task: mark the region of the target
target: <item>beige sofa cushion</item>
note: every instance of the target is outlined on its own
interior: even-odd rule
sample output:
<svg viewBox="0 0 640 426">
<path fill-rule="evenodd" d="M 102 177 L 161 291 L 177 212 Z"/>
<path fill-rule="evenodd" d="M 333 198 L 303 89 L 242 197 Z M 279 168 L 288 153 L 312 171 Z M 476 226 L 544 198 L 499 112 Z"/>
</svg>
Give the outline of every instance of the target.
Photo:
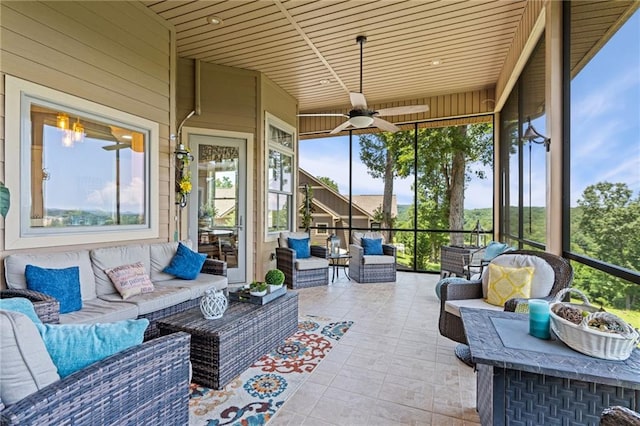
<svg viewBox="0 0 640 426">
<path fill-rule="evenodd" d="M 135 304 L 138 308 L 138 314 L 143 315 L 163 309 L 186 301 L 191 299 L 191 290 L 183 288 L 160 287 L 160 285 L 151 293 L 141 294 L 132 297 L 123 302 L 121 296 L 116 293 L 107 294 L 98 296 L 101 299 L 109 302 L 126 303 Z"/>
<path fill-rule="evenodd" d="M 163 281 L 155 283 L 156 289 L 160 289 L 165 287 L 170 288 L 181 288 L 188 289 L 191 294 L 190 298 L 193 299 L 198 298 L 203 296 L 205 291 L 209 288 L 214 287 L 220 291 L 228 287 L 228 280 L 226 276 L 207 274 L 199 274 L 195 280 L 186 280 L 173 278 L 173 279 L 167 281 Z"/>
<path fill-rule="evenodd" d="M 50 268 L 61 269 L 75 266 L 79 267 L 80 288 L 82 301 L 96 299 L 96 282 L 91 262 L 90 255 L 88 250 L 81 250 L 68 252 L 37 254 L 15 254 L 8 256 L 4 259 L 6 280 L 8 288 L 19 289 L 26 289 L 25 269 L 28 264 L 44 268 Z"/>
<path fill-rule="evenodd" d="M 531 293 L 530 298 L 539 298 L 548 296 L 553 286 L 555 278 L 555 273 L 550 265 L 542 258 L 534 255 L 512 254 L 505 254 L 495 258 L 490 262 L 500 266 L 512 268 L 533 267 L 534 271 L 531 283 Z M 489 277 L 488 268 L 484 268 L 482 277 L 483 297 L 487 299 Z"/>
<path fill-rule="evenodd" d="M 132 303 L 123 303 L 120 295 L 116 295 L 120 298 L 120 303 L 115 303 L 107 302 L 98 298 L 83 302 L 82 310 L 60 315 L 60 324 L 79 324 L 108 323 L 122 320 L 138 318 L 138 306 Z"/>
<path fill-rule="evenodd" d="M 0 310 L 0 339 L 2 351 L 0 358 L 0 398 L 4 404 L 10 405 L 60 379 L 55 366 L 34 323 L 26 315 L 16 312 Z"/>
<path fill-rule="evenodd" d="M 96 292 L 98 296 L 109 294 L 117 293 L 116 289 L 105 271 L 109 269 L 124 265 L 140 262 L 142 263 L 146 271 L 150 271 L 150 245 L 132 245 L 130 246 L 125 246 L 102 248 L 91 250 L 90 254 L 93 268 L 93 273 L 95 274 Z"/>
</svg>

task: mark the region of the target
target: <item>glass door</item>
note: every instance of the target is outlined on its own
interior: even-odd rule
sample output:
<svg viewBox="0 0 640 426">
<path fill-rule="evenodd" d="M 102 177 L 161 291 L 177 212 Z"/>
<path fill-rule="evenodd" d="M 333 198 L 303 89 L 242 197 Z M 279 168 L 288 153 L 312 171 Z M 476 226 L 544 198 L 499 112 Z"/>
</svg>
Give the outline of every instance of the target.
<svg viewBox="0 0 640 426">
<path fill-rule="evenodd" d="M 211 258 L 222 260 L 227 263 L 227 274 L 230 283 L 244 283 L 246 279 L 246 247 L 245 230 L 243 224 L 246 212 L 246 139 L 189 133 L 189 143 L 194 159 L 191 171 L 192 181 L 198 189 L 191 192 L 189 215 L 189 234 L 191 239 L 197 242 L 197 250 Z"/>
</svg>

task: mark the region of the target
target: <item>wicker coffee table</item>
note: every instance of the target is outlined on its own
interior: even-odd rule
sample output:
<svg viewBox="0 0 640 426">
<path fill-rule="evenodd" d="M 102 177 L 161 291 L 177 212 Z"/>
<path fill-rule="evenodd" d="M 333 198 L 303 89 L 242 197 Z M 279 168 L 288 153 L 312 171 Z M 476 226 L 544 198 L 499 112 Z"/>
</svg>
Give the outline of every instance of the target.
<svg viewBox="0 0 640 426">
<path fill-rule="evenodd" d="M 231 302 L 222 319 L 206 320 L 198 307 L 168 317 L 157 322 L 161 335 L 182 331 L 191 334 L 191 344 L 190 357 L 192 364 L 194 382 L 215 389 L 220 389 L 250 366 L 262 356 L 275 348 L 279 342 L 295 333 L 298 326 L 298 295 L 294 292 L 289 292 L 264 306 L 241 302 Z"/>
</svg>

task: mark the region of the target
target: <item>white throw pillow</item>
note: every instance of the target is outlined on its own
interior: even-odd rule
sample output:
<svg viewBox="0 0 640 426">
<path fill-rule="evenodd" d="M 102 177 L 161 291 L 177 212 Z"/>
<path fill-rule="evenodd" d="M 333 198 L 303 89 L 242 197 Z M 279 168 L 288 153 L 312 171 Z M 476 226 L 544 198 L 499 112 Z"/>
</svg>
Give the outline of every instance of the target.
<svg viewBox="0 0 640 426">
<path fill-rule="evenodd" d="M 505 267 L 513 268 L 534 267 L 533 277 L 531 281 L 530 298 L 541 298 L 549 295 L 555 279 L 555 273 L 552 267 L 542 258 L 534 255 L 514 254 L 504 254 L 493 259 L 490 263 Z M 487 299 L 488 293 L 488 268 L 484 268 L 482 278 L 483 294 L 483 298 Z"/>
<path fill-rule="evenodd" d="M 0 398 L 7 406 L 15 403 L 29 395 L 59 380 L 60 378 L 35 324 L 26 315 L 16 312 L 0 310 L 0 339 L 2 351 L 0 358 Z"/>
</svg>

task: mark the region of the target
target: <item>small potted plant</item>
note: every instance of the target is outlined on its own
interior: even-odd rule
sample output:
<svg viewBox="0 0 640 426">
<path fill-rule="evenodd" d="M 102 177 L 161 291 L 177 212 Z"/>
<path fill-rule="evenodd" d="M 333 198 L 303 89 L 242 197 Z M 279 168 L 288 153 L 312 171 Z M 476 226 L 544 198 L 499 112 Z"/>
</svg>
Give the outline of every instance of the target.
<svg viewBox="0 0 640 426">
<path fill-rule="evenodd" d="M 255 281 L 251 283 L 250 288 L 250 293 L 251 295 L 260 297 L 266 295 L 267 293 L 268 287 L 267 283 L 263 282 L 257 282 Z"/>
<path fill-rule="evenodd" d="M 265 281 L 267 285 L 268 283 L 270 293 L 275 291 L 281 288 L 285 280 L 285 275 L 281 270 L 277 269 L 269 270 L 265 276 Z"/>
</svg>

